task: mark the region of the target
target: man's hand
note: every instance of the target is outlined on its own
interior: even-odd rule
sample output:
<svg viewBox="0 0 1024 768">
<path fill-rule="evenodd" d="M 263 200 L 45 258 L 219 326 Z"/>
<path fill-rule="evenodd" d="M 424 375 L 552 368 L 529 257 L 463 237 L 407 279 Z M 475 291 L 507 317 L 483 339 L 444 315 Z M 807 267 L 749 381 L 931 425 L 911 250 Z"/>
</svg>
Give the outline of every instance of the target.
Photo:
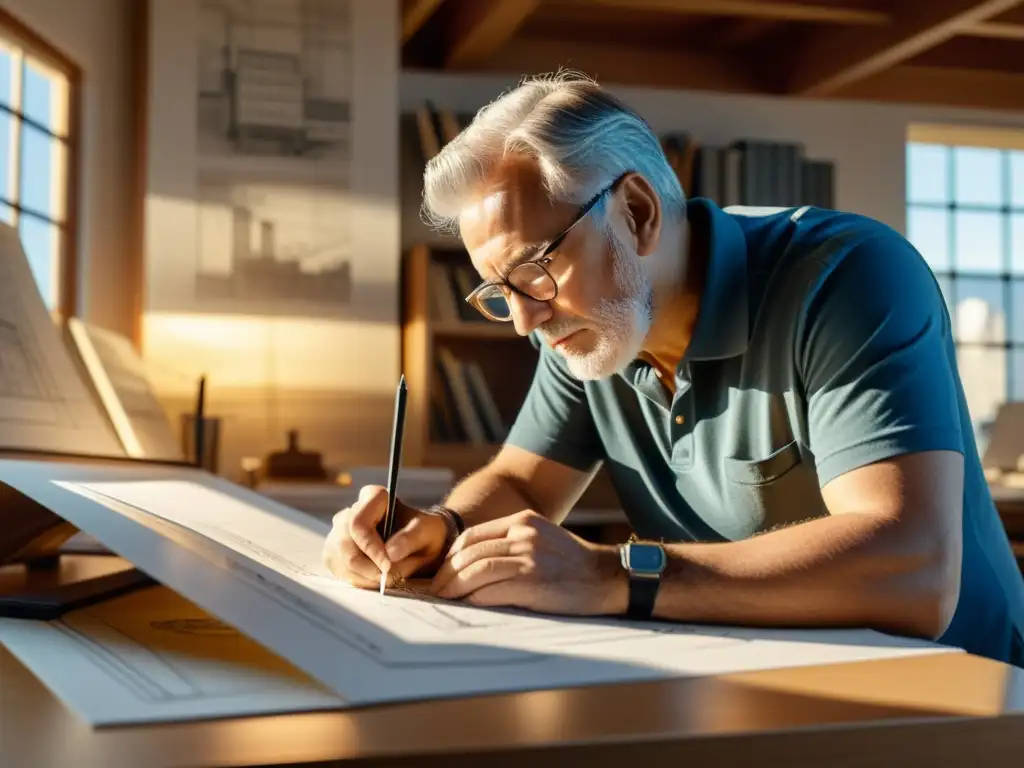
<svg viewBox="0 0 1024 768">
<path fill-rule="evenodd" d="M 361 489 L 357 503 L 334 516 L 332 529 L 325 542 L 322 554 L 324 564 L 332 574 L 361 588 L 375 588 L 379 587 L 381 571 L 389 570 L 389 582 L 394 582 L 398 577 L 409 578 L 437 563 L 443 555 L 442 551 L 447 537 L 447 527 L 443 518 L 417 510 L 398 501 L 396 505 L 394 533 L 385 545 L 377 530 L 377 525 L 384 517 L 387 507 L 387 490 L 379 486 L 366 486 Z"/>
<path fill-rule="evenodd" d="M 479 606 L 512 606 L 545 613 L 592 615 L 612 613 L 619 609 L 620 597 L 626 593 L 626 580 L 615 549 L 586 542 L 535 512 L 525 511 L 467 528 L 455 541 L 446 560 L 434 577 L 431 591 L 440 598 L 457 599 Z"/>
</svg>

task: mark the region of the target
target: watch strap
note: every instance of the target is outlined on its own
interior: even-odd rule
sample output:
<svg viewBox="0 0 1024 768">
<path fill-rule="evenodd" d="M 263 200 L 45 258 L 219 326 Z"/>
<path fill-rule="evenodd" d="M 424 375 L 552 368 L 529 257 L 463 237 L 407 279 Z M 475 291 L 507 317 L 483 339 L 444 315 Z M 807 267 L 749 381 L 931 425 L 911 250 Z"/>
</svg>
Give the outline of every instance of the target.
<svg viewBox="0 0 1024 768">
<path fill-rule="evenodd" d="M 439 516 L 445 520 L 447 527 L 447 532 L 444 550 L 446 552 L 450 549 L 455 540 L 465 529 L 465 524 L 461 515 L 448 507 L 438 504 L 436 504 L 423 511 L 427 514 Z"/>
<path fill-rule="evenodd" d="M 656 576 L 641 576 L 629 575 L 629 598 L 627 610 L 627 618 L 634 620 L 648 620 L 652 617 L 656 599 L 660 584 L 660 578 Z"/>
</svg>

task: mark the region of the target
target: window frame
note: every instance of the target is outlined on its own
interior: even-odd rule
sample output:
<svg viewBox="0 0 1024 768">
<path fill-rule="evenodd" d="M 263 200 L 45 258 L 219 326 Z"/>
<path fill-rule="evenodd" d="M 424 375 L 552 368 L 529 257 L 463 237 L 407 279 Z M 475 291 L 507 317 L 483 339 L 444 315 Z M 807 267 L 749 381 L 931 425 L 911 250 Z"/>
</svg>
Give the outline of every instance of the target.
<svg viewBox="0 0 1024 768">
<path fill-rule="evenodd" d="M 57 300 L 53 312 L 59 320 L 75 316 L 78 310 L 79 278 L 79 198 L 81 155 L 80 148 L 81 126 L 81 94 L 82 70 L 71 58 L 7 10 L 0 8 L 0 36 L 48 66 L 60 72 L 67 79 L 67 136 L 63 137 L 66 172 L 64 183 L 63 222 L 55 222 L 61 234 L 58 252 L 58 281 Z M 19 177 L 23 147 L 20 130 L 19 141 L 11 160 L 17 164 Z M 21 109 L 15 111 L 3 106 L 4 111 L 31 125 L 33 121 L 25 118 Z M 20 189 L 16 201 L 1 201 L 21 215 Z"/>
<path fill-rule="evenodd" d="M 1024 128 L 1005 128 L 988 126 L 915 124 L 908 126 L 904 156 L 908 157 L 911 145 L 933 145 L 947 150 L 946 182 L 948 186 L 948 201 L 944 203 L 913 200 L 910 194 L 910 167 L 906 167 L 904 198 L 908 237 L 911 211 L 946 211 L 949 217 L 947 234 L 950 262 L 948 268 L 938 268 L 930 264 L 937 279 L 950 292 L 945 296 L 957 334 L 959 287 L 966 281 L 984 281 L 998 287 L 1003 312 L 1004 334 L 1002 341 L 962 341 L 954 335 L 954 345 L 958 350 L 1001 350 L 1005 371 L 1003 385 L 1005 393 L 1003 402 L 1024 398 L 1024 380 L 1024 371 L 1018 372 L 1015 367 L 1016 355 L 1024 356 L 1024 337 L 1017 338 L 1016 327 L 1024 313 L 1024 304 L 1017 306 L 1014 301 L 1015 285 L 1024 290 L 1024 271 L 1015 271 L 1013 259 L 1014 242 L 1011 230 L 1015 216 L 1024 216 L 1024 206 L 1014 204 L 1009 190 L 1011 154 L 1024 152 Z M 999 151 L 1005 198 L 1001 205 L 977 205 L 958 202 L 955 195 L 957 169 L 953 151 L 958 148 L 979 148 Z M 1002 232 L 1003 249 L 998 270 L 966 270 L 959 267 L 955 233 L 957 212 L 981 212 L 997 214 Z M 971 414 L 976 426 L 984 426 L 983 416 Z"/>
</svg>

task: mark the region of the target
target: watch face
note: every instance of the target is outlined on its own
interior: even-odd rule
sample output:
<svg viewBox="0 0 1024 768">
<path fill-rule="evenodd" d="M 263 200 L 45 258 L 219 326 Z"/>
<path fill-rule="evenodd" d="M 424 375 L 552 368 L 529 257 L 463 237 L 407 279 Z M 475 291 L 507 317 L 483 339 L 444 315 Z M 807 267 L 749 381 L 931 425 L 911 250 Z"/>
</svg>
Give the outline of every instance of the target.
<svg viewBox="0 0 1024 768">
<path fill-rule="evenodd" d="M 636 572 L 656 574 L 662 572 L 665 562 L 664 551 L 659 547 L 654 545 L 633 543 L 629 548 L 629 569 Z"/>
</svg>

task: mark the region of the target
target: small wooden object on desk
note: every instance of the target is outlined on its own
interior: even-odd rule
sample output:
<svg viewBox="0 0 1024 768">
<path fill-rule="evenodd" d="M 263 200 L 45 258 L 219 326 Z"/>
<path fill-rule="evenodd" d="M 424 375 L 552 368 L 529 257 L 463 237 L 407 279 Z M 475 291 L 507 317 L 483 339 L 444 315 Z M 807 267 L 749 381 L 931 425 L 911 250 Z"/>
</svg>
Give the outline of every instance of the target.
<svg viewBox="0 0 1024 768">
<path fill-rule="evenodd" d="M 318 481 L 328 481 L 328 473 L 322 462 L 322 457 L 319 452 L 299 449 L 299 432 L 293 429 L 288 432 L 288 444 L 285 450 L 271 453 L 267 458 L 264 464 L 264 476 L 266 480 L 280 481 L 285 480 Z"/>
</svg>

